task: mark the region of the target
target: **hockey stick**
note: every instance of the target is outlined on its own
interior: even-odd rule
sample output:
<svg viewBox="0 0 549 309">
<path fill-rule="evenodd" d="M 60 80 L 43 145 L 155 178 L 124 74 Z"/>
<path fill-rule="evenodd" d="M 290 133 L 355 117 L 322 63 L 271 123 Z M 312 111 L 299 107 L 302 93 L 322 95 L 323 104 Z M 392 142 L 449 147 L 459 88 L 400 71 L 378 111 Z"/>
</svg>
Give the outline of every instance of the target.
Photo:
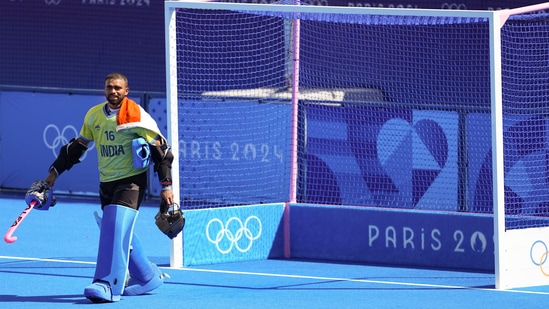
<svg viewBox="0 0 549 309">
<path fill-rule="evenodd" d="M 33 200 L 14 222 L 11 226 L 6 233 L 4 237 L 4 241 L 7 243 L 12 243 L 16 241 L 17 237 L 12 235 L 26 217 L 35 206 L 37 203 L 37 201 Z"/>
</svg>

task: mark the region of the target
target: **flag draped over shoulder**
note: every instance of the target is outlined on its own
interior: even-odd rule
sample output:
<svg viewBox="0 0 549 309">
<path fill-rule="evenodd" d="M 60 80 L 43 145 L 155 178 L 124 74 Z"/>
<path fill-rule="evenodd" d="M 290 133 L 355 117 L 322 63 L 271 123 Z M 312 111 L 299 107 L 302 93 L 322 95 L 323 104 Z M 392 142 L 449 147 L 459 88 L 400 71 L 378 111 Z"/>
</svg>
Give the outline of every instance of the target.
<svg viewBox="0 0 549 309">
<path fill-rule="evenodd" d="M 136 101 L 131 100 L 126 97 L 123 101 L 120 108 L 117 118 L 117 125 L 121 125 L 134 122 L 141 122 L 141 109 L 140 105 L 135 102 Z"/>
<path fill-rule="evenodd" d="M 117 131 L 139 127 L 147 129 L 152 131 L 156 133 L 165 141 L 167 140 L 160 131 L 156 122 L 139 104 L 132 100 L 126 97 L 123 101 L 120 108 L 117 118 Z"/>
</svg>

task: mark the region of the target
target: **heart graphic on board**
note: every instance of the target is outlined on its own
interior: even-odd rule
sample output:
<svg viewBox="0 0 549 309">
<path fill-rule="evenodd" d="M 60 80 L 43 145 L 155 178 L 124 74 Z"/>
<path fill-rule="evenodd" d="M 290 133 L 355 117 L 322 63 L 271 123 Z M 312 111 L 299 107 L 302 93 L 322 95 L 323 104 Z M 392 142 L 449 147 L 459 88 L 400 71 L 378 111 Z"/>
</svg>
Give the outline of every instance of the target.
<svg viewBox="0 0 549 309">
<path fill-rule="evenodd" d="M 411 207 L 415 207 L 425 193 L 433 183 L 445 165 L 448 158 L 448 143 L 442 127 L 434 121 L 427 119 L 418 120 L 413 126 L 407 121 L 401 118 L 392 118 L 383 124 L 379 132 L 376 143 L 378 160 L 381 166 L 398 190 L 400 195 L 411 197 Z"/>
</svg>

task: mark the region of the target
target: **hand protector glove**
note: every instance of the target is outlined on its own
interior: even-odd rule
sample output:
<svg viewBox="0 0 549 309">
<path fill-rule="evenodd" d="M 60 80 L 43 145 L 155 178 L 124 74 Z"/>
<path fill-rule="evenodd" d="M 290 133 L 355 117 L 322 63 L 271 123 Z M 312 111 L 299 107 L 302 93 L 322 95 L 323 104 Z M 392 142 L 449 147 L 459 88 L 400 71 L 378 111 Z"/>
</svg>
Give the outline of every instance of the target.
<svg viewBox="0 0 549 309">
<path fill-rule="evenodd" d="M 175 237 L 182 231 L 185 224 L 185 217 L 178 204 L 174 204 L 168 206 L 164 200 L 161 200 L 160 207 L 159 211 L 155 217 L 156 221 L 156 224 L 160 231 L 166 235 L 171 239 Z"/>
<path fill-rule="evenodd" d="M 32 183 L 30 187 L 26 193 L 25 198 L 26 203 L 29 204 L 34 201 L 37 202 L 33 209 L 43 210 L 47 210 L 56 204 L 56 200 L 51 189 L 48 184 L 43 180 L 37 180 Z"/>
</svg>

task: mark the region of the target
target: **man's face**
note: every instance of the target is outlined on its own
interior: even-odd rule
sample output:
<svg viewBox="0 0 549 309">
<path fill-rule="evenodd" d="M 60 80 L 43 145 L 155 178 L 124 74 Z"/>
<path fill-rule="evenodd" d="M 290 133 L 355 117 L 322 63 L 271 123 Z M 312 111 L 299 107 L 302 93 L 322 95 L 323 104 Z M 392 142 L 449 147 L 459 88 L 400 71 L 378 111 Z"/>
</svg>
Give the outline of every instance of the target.
<svg viewBox="0 0 549 309">
<path fill-rule="evenodd" d="M 105 96 L 112 108 L 118 108 L 121 103 L 124 98 L 125 98 L 129 91 L 128 87 L 123 79 L 110 79 L 105 82 Z"/>
</svg>

